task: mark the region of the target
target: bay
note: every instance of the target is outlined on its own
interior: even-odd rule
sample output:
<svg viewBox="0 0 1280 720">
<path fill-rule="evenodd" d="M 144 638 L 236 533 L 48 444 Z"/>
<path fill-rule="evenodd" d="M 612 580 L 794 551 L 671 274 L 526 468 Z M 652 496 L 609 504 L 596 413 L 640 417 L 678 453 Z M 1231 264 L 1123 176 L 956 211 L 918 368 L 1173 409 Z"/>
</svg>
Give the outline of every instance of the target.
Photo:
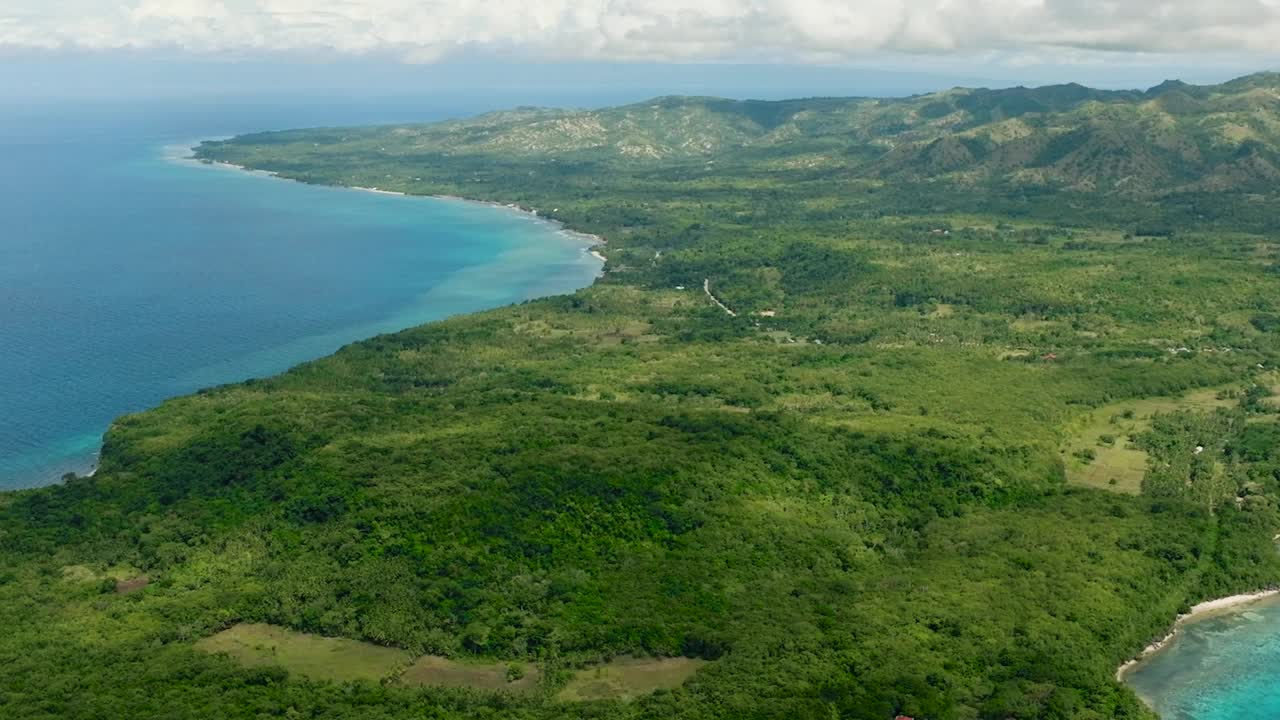
<svg viewBox="0 0 1280 720">
<path fill-rule="evenodd" d="M 569 292 L 589 284 L 601 269 L 582 240 L 527 214 L 456 200 L 402 197 L 336 188 L 315 187 L 182 159 L 200 138 L 282 127 L 429 119 L 472 113 L 483 105 L 399 103 L 344 108 L 324 100 L 240 103 L 220 99 L 180 104 L 116 103 L 7 108 L 0 123 L 0 490 L 54 483 L 64 473 L 91 470 L 103 433 L 113 418 L 204 387 L 273 374 L 371 335 L 545 295 Z"/>
</svg>

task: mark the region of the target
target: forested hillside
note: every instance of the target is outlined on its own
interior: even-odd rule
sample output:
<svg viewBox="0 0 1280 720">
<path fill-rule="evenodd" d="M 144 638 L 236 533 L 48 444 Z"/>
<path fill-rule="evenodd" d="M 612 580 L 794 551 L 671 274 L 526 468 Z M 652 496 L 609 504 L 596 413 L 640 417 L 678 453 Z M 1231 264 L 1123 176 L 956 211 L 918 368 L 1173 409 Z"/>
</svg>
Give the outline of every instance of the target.
<svg viewBox="0 0 1280 720">
<path fill-rule="evenodd" d="M 1118 192 L 1138 197 L 1205 192 L 1270 191 L 1280 178 L 1280 73 L 1261 73 L 1217 86 L 1194 86 L 1172 80 L 1145 92 L 1093 90 L 1077 85 L 995 90 L 963 89 L 902 99 L 821 98 L 775 102 L 667 97 L 624 107 L 581 111 L 525 109 L 437 125 L 276 133 L 234 140 L 242 153 L 247 145 L 311 141 L 313 151 L 294 148 L 293 160 L 308 155 L 307 175 L 322 173 L 335 145 L 359 158 L 342 172 L 353 174 L 393 161 L 398 172 L 380 179 L 411 186 L 423 165 L 434 165 L 446 158 L 453 171 L 460 156 L 534 160 L 562 165 L 537 172 L 552 179 L 581 171 L 583 164 L 633 170 L 677 167 L 692 178 L 740 171 L 743 166 L 788 176 L 803 170 L 830 180 L 922 181 L 952 189 L 997 189 L 1017 195 L 1057 190 Z M 497 169 L 488 163 L 474 169 L 472 183 Z"/>
<path fill-rule="evenodd" d="M 114 423 L 96 476 L 0 497 L 0 716 L 18 718 L 172 717 L 487 718 L 1151 718 L 1114 672 L 1197 600 L 1280 583 L 1280 429 L 1273 389 L 1280 381 L 1280 223 L 1275 208 L 1280 126 L 1280 76 L 1260 74 L 1212 88 L 1169 83 L 1145 92 L 1102 92 L 1079 87 L 954 91 L 906 99 L 821 99 L 763 103 L 680 97 L 597 111 L 520 110 L 438 125 L 297 130 L 202 144 L 197 156 L 305 181 L 514 203 L 605 239 L 606 275 L 587 290 L 373 338 L 274 378 L 211 389 Z"/>
</svg>

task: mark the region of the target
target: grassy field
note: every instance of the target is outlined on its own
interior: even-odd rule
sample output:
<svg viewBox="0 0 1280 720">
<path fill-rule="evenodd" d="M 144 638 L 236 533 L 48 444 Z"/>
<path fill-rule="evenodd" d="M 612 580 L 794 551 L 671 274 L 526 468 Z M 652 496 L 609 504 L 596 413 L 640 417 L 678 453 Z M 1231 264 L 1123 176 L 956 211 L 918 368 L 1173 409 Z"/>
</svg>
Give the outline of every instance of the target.
<svg viewBox="0 0 1280 720">
<path fill-rule="evenodd" d="M 362 679 L 376 681 L 392 676 L 409 661 L 410 657 L 405 651 L 342 638 L 328 638 L 313 634 L 297 632 L 267 624 L 239 624 L 197 642 L 196 647 L 207 652 L 227 654 L 242 664 L 251 666 L 278 665 L 293 673 L 313 679 L 341 681 Z"/>
<path fill-rule="evenodd" d="M 556 695 L 556 699 L 564 701 L 575 701 L 609 699 L 628 699 L 651 693 L 660 689 L 673 689 L 682 685 L 694 675 L 708 661 L 689 658 L 648 658 L 620 657 L 604 665 L 579 670 L 565 687 Z"/>
<path fill-rule="evenodd" d="M 417 686 L 460 687 L 476 689 L 525 693 L 535 691 L 541 678 L 541 672 L 536 666 L 524 664 L 461 662 L 438 656 L 428 655 L 417 659 L 401 674 L 400 681 L 405 684 Z"/>
<path fill-rule="evenodd" d="M 1193 392 L 1179 398 L 1158 397 L 1124 401 L 1097 408 L 1080 420 L 1062 450 L 1068 482 L 1076 484 L 1138 495 L 1147 467 L 1147 453 L 1133 445 L 1130 437 L 1149 429 L 1152 415 L 1183 410 L 1208 410 L 1235 405 L 1236 399 L 1220 397 L 1221 387 Z M 1081 456 L 1092 451 L 1093 459 L 1088 461 Z"/>
<path fill-rule="evenodd" d="M 428 654 L 411 661 L 406 651 L 354 640 L 325 637 L 261 623 L 242 623 L 196 642 L 195 648 L 210 653 L 225 654 L 245 666 L 277 666 L 310 679 L 339 681 L 356 680 L 384 681 L 393 678 L 406 686 L 459 688 L 520 693 L 536 692 L 544 675 L 537 666 L 525 663 L 481 662 L 460 661 Z M 690 658 L 649 658 L 619 657 L 611 662 L 578 670 L 555 698 L 562 701 L 635 698 L 662 689 L 676 689 L 709 661 Z"/>
<path fill-rule="evenodd" d="M 62 581 L 75 584 L 108 583 L 116 593 L 124 594 L 135 592 L 144 588 L 149 584 L 149 578 L 141 573 L 138 569 L 127 565 L 121 565 L 110 567 L 100 572 L 84 565 L 67 565 L 60 568 Z"/>
</svg>

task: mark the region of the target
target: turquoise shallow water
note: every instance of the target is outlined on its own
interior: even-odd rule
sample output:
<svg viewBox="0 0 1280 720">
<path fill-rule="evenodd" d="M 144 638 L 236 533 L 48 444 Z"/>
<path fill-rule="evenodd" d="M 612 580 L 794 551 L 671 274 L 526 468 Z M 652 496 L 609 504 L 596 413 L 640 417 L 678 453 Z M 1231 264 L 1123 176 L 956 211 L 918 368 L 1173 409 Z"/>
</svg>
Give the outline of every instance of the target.
<svg viewBox="0 0 1280 720">
<path fill-rule="evenodd" d="M 1185 625 L 1172 643 L 1126 675 L 1125 682 L 1166 720 L 1235 720 L 1242 719 L 1273 720 L 1280 717 L 1280 599 L 1272 597 L 1247 606 L 1237 611 Z"/>
<path fill-rule="evenodd" d="M 223 125 L 199 115 L 160 124 L 150 115 L 125 111 L 82 119 L 57 116 L 58 126 L 0 124 L 0 421 L 0 489 L 46 484 L 71 470 L 83 472 L 92 466 L 102 433 L 114 417 L 202 387 L 280 372 L 299 362 L 328 354 L 347 342 L 449 316 L 576 289 L 590 283 L 601 267 L 582 241 L 526 214 L 463 201 L 400 197 L 344 189 L 315 187 L 180 159 L 195 138 L 265 127 L 306 124 L 301 118 L 256 119 L 251 111 Z"/>
</svg>

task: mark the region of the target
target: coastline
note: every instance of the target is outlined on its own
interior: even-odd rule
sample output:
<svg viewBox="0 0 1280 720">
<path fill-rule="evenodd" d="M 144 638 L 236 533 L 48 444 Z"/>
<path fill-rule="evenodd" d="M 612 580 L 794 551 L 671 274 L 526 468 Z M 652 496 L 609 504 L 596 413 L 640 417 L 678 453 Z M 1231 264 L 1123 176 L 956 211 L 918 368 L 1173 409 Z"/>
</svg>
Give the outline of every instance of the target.
<svg viewBox="0 0 1280 720">
<path fill-rule="evenodd" d="M 395 191 L 384 190 L 374 187 L 352 186 L 352 189 L 381 194 L 397 196 L 406 196 L 406 193 Z"/>
<path fill-rule="evenodd" d="M 1201 602 L 1191 608 L 1189 612 L 1179 615 L 1175 620 L 1169 632 L 1162 638 L 1150 644 L 1137 655 L 1117 668 L 1114 678 L 1119 682 L 1123 682 L 1126 675 L 1147 660 L 1165 648 L 1175 640 L 1181 628 L 1187 624 L 1206 619 L 1252 604 L 1261 600 L 1280 595 L 1280 587 L 1234 595 Z"/>
<path fill-rule="evenodd" d="M 483 205 L 518 213 L 551 225 L 555 232 L 580 248 L 584 262 L 587 254 L 602 264 L 594 270 L 593 282 L 603 274 L 603 265 L 608 259 L 596 248 L 605 244 L 605 240 L 599 236 L 570 229 L 560 220 L 543 216 L 534 209 L 492 201 L 479 200 L 447 195 L 419 195 L 373 187 L 308 183 L 285 176 L 273 171 L 252 168 L 236 163 L 212 159 L 196 157 L 193 151 L 201 140 L 163 145 L 160 160 L 185 164 L 197 164 L 216 169 L 231 170 L 247 174 L 339 190 L 351 190 L 383 195 L 452 201 Z M 92 478 L 98 473 L 102 445 L 100 437 L 91 455 L 66 470 L 81 478 Z M 24 481 L 12 487 L 0 486 L 0 493 L 62 484 L 65 472 L 59 471 L 46 476 L 47 480 Z"/>
<path fill-rule="evenodd" d="M 442 194 L 417 196 L 406 193 L 395 193 L 403 196 L 414 197 L 424 197 L 482 205 L 527 215 L 542 221 L 555 224 L 568 236 L 584 241 L 592 248 L 607 245 L 607 241 L 598 235 L 570 229 L 563 221 L 540 214 L 536 208 L 527 208 L 514 203 L 502 203 L 497 201 L 481 200 L 452 195 Z M 608 260 L 603 253 L 593 248 L 589 253 L 604 262 Z"/>
<path fill-rule="evenodd" d="M 528 208 L 512 203 L 502 203 L 497 201 L 476 199 L 446 194 L 419 195 L 398 191 L 387 190 L 375 187 L 342 185 L 327 185 L 331 187 L 401 197 L 417 197 L 477 204 L 519 213 L 557 225 L 565 235 L 586 242 L 589 254 L 603 262 L 607 262 L 607 256 L 598 248 L 607 245 L 607 241 L 598 235 L 574 230 L 568 227 L 563 221 L 542 215 L 534 208 Z M 191 155 L 183 159 L 278 179 L 302 182 L 273 171 L 253 169 L 239 164 L 225 161 L 198 157 Z M 196 147 L 191 147 L 187 150 L 194 151 Z"/>
</svg>

